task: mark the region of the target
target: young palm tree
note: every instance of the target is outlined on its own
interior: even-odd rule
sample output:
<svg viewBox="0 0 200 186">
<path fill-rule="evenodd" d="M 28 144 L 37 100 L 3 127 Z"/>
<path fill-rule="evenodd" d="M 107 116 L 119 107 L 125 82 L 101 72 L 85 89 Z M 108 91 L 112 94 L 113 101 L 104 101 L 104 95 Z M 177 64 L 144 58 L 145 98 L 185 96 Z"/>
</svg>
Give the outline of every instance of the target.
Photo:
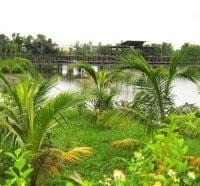
<svg viewBox="0 0 200 186">
<path fill-rule="evenodd" d="M 90 89 L 88 91 L 88 85 L 87 87 L 87 91 L 85 88 L 84 91 L 86 91 L 92 98 L 92 105 L 94 109 L 97 114 L 103 112 L 101 111 L 107 110 L 113 108 L 113 97 L 116 96 L 116 90 L 110 86 L 113 79 L 113 76 L 109 74 L 105 71 L 96 72 L 92 67 L 90 64 L 83 63 L 79 63 L 79 64 L 75 65 L 85 70 L 89 75 L 92 79 L 93 83 L 92 82 Z M 94 85 L 93 87 L 92 84 Z"/>
<path fill-rule="evenodd" d="M 1 111 L 0 121 L 1 131 L 5 133 L 4 141 L 8 139 L 11 145 L 18 146 L 31 152 L 30 161 L 34 170 L 32 173 L 31 181 L 31 185 L 35 185 L 40 170 L 45 170 L 50 173 L 57 174 L 59 169 L 62 168 L 66 161 L 75 161 L 84 157 L 90 153 L 91 149 L 88 147 L 75 148 L 68 152 L 65 152 L 59 149 L 51 147 L 46 141 L 48 136 L 58 124 L 65 124 L 65 119 L 63 114 L 67 109 L 85 101 L 84 97 L 79 94 L 67 93 L 63 93 L 51 99 L 47 99 L 47 93 L 55 83 L 55 81 L 44 82 L 39 85 L 29 80 L 24 81 L 19 83 L 13 87 L 10 84 L 2 74 L 0 74 L 0 78 L 5 85 L 7 93 L 3 98 L 0 105 Z"/>
<path fill-rule="evenodd" d="M 144 116 L 142 119 L 146 118 L 147 123 L 153 123 L 149 121 L 152 121 L 156 123 L 163 122 L 167 114 L 169 114 L 174 108 L 174 103 L 173 96 L 171 92 L 172 85 L 172 81 L 177 78 L 183 78 L 188 79 L 194 82 L 200 79 L 200 66 L 196 65 L 188 64 L 189 58 L 191 57 L 200 58 L 200 51 L 195 50 L 192 52 L 187 53 L 187 51 L 179 51 L 175 53 L 171 59 L 169 66 L 163 67 L 165 66 L 152 67 L 143 57 L 133 50 L 122 54 L 117 57 L 120 63 L 120 70 L 127 69 L 132 69 L 136 70 L 143 79 L 143 83 L 141 87 L 142 90 L 136 95 L 132 105 L 132 109 L 134 109 L 134 113 L 138 113 Z M 129 110 L 130 114 L 132 112 Z"/>
</svg>

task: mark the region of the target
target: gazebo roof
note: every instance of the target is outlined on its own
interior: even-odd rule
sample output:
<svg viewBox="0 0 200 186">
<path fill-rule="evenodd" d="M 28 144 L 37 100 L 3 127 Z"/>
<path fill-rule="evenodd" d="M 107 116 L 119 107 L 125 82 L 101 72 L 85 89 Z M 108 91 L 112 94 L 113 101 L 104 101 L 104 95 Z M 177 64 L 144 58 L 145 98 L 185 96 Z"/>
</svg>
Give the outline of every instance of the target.
<svg viewBox="0 0 200 186">
<path fill-rule="evenodd" d="M 126 46 L 140 47 L 143 47 L 143 43 L 144 45 L 145 41 L 135 41 L 129 40 L 124 42 L 123 42 L 119 45 Z"/>
</svg>

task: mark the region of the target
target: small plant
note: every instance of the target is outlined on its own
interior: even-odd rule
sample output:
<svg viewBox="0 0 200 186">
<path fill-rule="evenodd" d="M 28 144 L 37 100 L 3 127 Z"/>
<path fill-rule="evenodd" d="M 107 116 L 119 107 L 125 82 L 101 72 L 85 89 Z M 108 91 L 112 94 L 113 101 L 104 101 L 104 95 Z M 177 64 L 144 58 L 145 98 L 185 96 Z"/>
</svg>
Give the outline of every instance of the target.
<svg viewBox="0 0 200 186">
<path fill-rule="evenodd" d="M 94 185 L 93 181 L 83 180 L 80 175 L 81 174 L 75 173 L 74 175 L 69 177 L 70 179 L 76 183 L 77 183 L 81 186 L 94 186 Z M 67 181 L 66 186 L 73 186 L 74 184 L 70 182 L 68 182 Z"/>
<path fill-rule="evenodd" d="M 129 182 L 133 185 L 141 184 L 150 185 L 170 185 L 174 186 L 183 185 L 195 185 L 198 181 L 199 172 L 189 165 L 186 155 L 187 151 L 188 151 L 188 147 L 184 145 L 184 141 L 182 137 L 177 132 L 178 127 L 176 121 L 176 115 L 171 115 L 169 118 L 170 122 L 171 123 L 162 129 L 160 129 L 157 135 L 151 141 L 147 143 L 145 147 L 136 152 L 134 152 L 134 156 L 130 164 L 129 171 L 131 172 Z"/>
<path fill-rule="evenodd" d="M 109 177 L 105 175 L 104 176 L 103 180 L 99 180 L 97 185 L 108 186 L 124 186 L 126 182 L 126 177 L 122 170 L 116 169 L 113 172 L 113 177 Z"/>
<path fill-rule="evenodd" d="M 27 161 L 25 157 L 28 153 L 29 152 L 22 152 L 22 150 L 20 148 L 16 150 L 15 151 L 14 153 L 8 152 L 4 154 L 8 155 L 12 160 L 14 160 L 13 166 L 11 167 L 5 172 L 6 174 L 11 176 L 12 178 L 7 179 L 6 181 L 6 185 L 9 186 L 13 185 L 22 186 L 28 185 L 30 179 L 29 178 L 30 173 L 34 170 L 31 167 L 31 165 L 27 164 Z"/>
</svg>

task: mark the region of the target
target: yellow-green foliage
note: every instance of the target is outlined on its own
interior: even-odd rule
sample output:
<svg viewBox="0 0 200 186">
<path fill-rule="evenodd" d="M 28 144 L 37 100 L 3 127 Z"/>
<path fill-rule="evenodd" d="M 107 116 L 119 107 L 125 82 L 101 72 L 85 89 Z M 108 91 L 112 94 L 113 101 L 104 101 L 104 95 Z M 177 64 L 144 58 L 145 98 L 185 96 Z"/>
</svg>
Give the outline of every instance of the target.
<svg viewBox="0 0 200 186">
<path fill-rule="evenodd" d="M 14 74 L 27 73 L 31 75 L 32 77 L 36 77 L 40 76 L 38 72 L 36 70 L 32 63 L 28 60 L 23 58 L 15 57 L 13 58 L 4 60 L 0 62 L 0 72 L 7 74 Z"/>
</svg>

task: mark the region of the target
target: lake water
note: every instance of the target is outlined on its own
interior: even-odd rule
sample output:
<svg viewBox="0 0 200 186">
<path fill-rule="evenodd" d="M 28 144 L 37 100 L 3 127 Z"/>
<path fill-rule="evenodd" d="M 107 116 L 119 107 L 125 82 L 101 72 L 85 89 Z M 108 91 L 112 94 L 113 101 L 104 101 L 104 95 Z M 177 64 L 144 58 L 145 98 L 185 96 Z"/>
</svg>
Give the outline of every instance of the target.
<svg viewBox="0 0 200 186">
<path fill-rule="evenodd" d="M 190 81 L 186 80 L 177 79 L 173 84 L 173 87 L 172 92 L 175 96 L 175 102 L 177 106 L 179 106 L 185 104 L 185 103 L 194 104 L 199 107 L 200 107 L 200 88 L 198 91 L 198 88 L 196 84 L 195 84 Z"/>
<path fill-rule="evenodd" d="M 196 85 L 190 81 L 186 80 L 178 79 L 173 82 L 173 86 L 172 93 L 174 94 L 175 98 L 175 103 L 177 107 L 186 103 L 193 104 L 199 107 L 200 107 L 200 93 L 198 89 L 197 85 Z M 81 73 L 76 69 L 71 70 L 70 74 L 71 74 L 69 78 L 69 71 L 67 70 L 67 66 L 64 66 L 61 73 L 60 71 L 60 80 L 56 86 L 52 89 L 51 96 L 55 95 L 63 91 L 70 90 L 76 90 L 80 89 L 79 82 L 75 80 L 72 76 L 76 76 Z M 115 97 L 116 101 L 131 101 L 133 98 L 134 94 L 137 89 L 133 86 L 129 86 L 121 85 L 120 83 L 120 86 L 121 94 Z M 51 67 L 49 72 L 48 70 L 48 74 L 50 73 L 54 74 L 57 73 L 55 69 L 52 71 Z M 98 67 L 94 65 L 95 70 L 98 71 Z"/>
</svg>

